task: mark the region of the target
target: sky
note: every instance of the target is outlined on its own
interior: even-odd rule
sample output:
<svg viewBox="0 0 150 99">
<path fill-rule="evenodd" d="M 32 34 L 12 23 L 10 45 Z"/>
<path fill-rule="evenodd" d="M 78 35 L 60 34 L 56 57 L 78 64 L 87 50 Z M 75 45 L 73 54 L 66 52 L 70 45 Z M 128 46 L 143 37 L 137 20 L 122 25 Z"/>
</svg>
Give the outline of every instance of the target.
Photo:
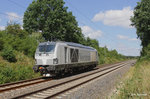
<svg viewBox="0 0 150 99">
<path fill-rule="evenodd" d="M 68 8 L 68 11 L 71 11 L 76 18 L 77 21 L 79 26 L 82 30 L 82 34 L 83 33 L 85 37 L 89 37 L 93 39 L 97 39 L 99 42 L 99 46 L 101 47 L 105 46 L 110 50 L 116 49 L 119 53 L 124 55 L 131 56 L 139 56 L 140 54 L 141 46 L 141 42 L 137 37 L 136 33 L 136 29 L 129 24 L 131 24 L 130 17 L 134 15 L 133 14 L 134 8 L 140 0 L 64 0 L 65 4 Z M 22 21 L 24 13 L 29 5 L 34 0 L 1 0 L 0 7 L 0 30 L 4 30 L 7 25 L 8 22 L 13 21 L 14 21 L 22 25 L 23 23 Z"/>
</svg>

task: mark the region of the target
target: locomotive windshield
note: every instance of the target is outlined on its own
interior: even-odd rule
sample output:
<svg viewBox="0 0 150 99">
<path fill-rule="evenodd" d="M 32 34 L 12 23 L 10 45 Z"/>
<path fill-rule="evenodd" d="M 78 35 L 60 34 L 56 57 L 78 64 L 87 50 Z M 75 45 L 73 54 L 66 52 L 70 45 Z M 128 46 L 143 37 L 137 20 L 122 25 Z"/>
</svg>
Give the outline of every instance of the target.
<svg viewBox="0 0 150 99">
<path fill-rule="evenodd" d="M 38 50 L 37 48 L 37 53 L 53 53 L 54 51 L 55 45 L 39 45 Z"/>
</svg>

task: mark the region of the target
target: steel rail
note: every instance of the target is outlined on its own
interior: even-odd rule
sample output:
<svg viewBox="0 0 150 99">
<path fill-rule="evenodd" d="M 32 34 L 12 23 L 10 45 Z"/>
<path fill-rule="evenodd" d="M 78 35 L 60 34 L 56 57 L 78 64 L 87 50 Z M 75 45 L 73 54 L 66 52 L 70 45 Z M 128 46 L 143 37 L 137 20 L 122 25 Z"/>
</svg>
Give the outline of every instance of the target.
<svg viewBox="0 0 150 99">
<path fill-rule="evenodd" d="M 42 79 L 42 76 L 41 78 L 37 78 L 28 80 L 25 80 L 17 82 L 11 83 L 0 85 L 0 93 L 7 91 L 16 89 L 28 86 L 40 83 L 52 80 L 50 79 Z"/>
</svg>

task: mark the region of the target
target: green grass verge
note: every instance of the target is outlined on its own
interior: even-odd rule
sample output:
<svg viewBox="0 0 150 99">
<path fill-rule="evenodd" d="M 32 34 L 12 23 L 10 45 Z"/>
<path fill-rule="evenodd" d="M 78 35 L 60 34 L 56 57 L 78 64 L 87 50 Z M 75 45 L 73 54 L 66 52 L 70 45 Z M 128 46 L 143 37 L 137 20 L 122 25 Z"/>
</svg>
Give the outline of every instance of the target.
<svg viewBox="0 0 150 99">
<path fill-rule="evenodd" d="M 146 59 L 148 60 L 141 60 L 136 63 L 135 66 L 131 67 L 130 71 L 126 74 L 122 82 L 119 86 L 119 87 L 115 93 L 111 96 L 111 99 L 150 99 L 150 59 Z"/>
</svg>

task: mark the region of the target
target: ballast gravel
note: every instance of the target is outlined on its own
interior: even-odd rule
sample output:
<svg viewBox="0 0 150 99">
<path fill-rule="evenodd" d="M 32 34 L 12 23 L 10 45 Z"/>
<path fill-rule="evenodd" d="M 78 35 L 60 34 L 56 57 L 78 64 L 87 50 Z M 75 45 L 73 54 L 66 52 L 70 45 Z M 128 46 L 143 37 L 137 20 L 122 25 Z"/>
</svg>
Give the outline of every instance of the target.
<svg viewBox="0 0 150 99">
<path fill-rule="evenodd" d="M 132 64 L 129 64 L 123 67 L 118 70 L 114 71 L 111 73 L 103 76 L 97 79 L 93 80 L 90 82 L 76 88 L 71 90 L 70 91 L 59 95 L 60 96 L 54 97 L 57 99 L 105 99 L 109 98 L 107 97 L 113 90 L 117 84 L 120 80 L 121 77 L 130 69 L 131 65 Z"/>
</svg>

